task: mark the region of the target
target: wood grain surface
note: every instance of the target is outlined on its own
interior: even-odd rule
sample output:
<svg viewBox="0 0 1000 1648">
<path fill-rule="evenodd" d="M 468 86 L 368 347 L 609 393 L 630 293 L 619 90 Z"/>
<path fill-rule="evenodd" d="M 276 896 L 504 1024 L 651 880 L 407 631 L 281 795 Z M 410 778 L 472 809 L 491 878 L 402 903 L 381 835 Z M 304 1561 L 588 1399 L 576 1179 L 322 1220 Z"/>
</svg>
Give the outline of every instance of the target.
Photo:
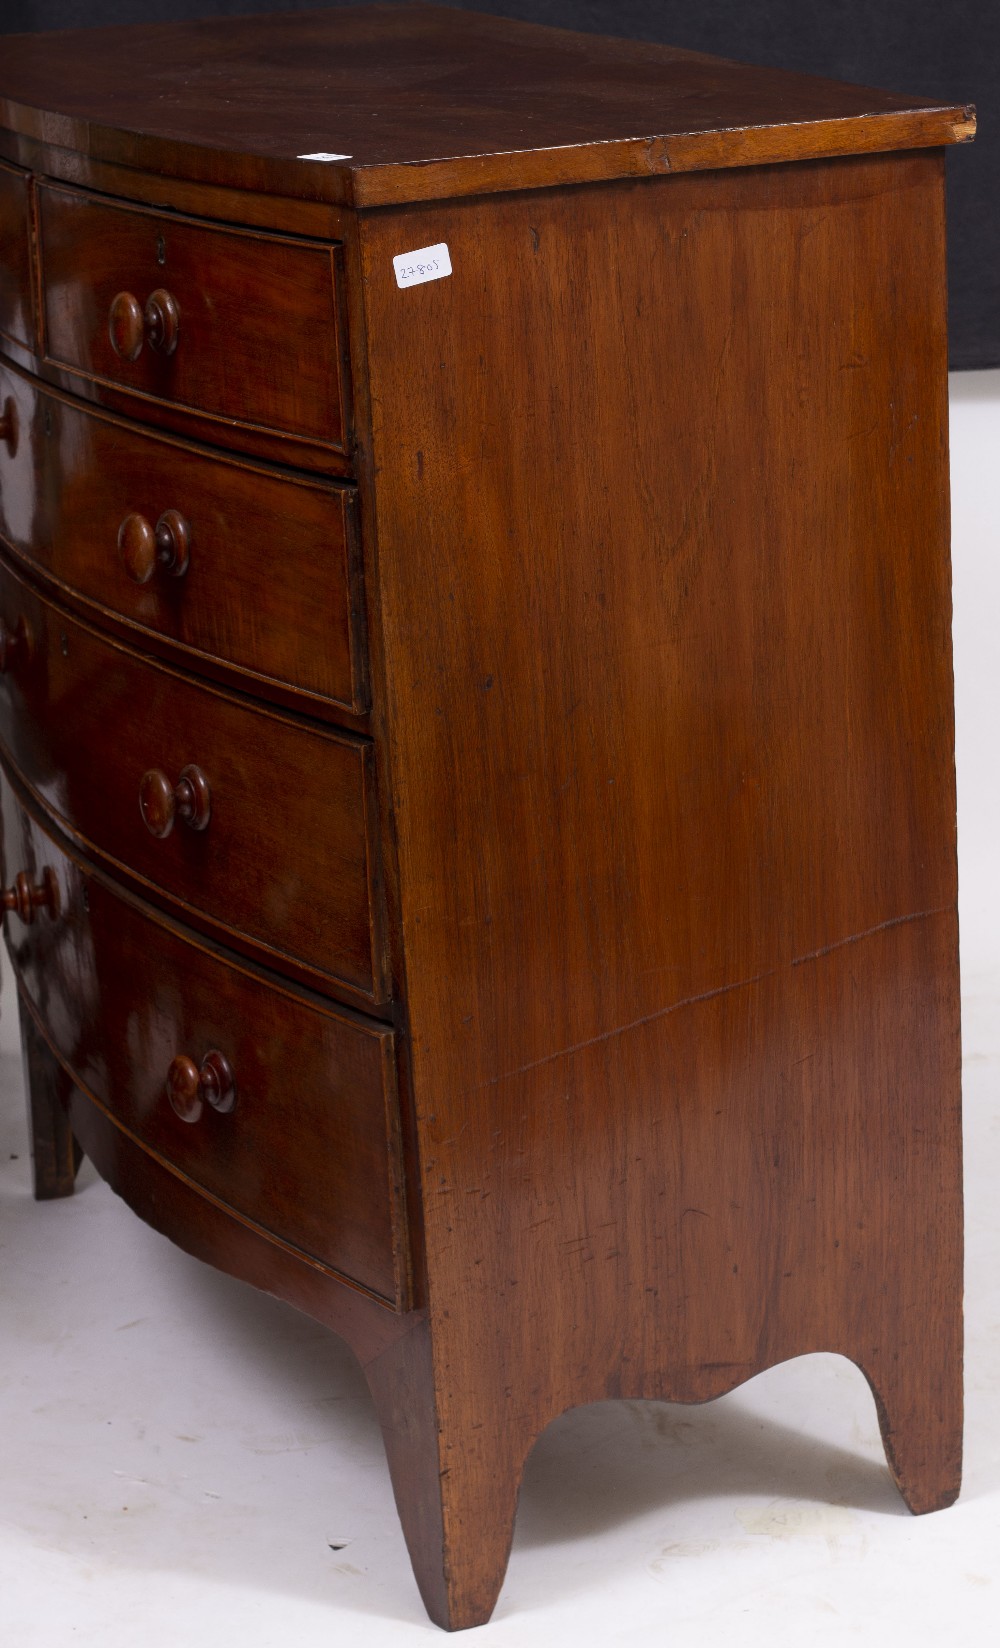
<svg viewBox="0 0 1000 1648">
<path fill-rule="evenodd" d="M 25 171 L 0 162 L 0 335 L 31 346 L 34 341 L 34 321 L 32 295 L 29 188 L 29 176 Z"/>
<path fill-rule="evenodd" d="M 338 1013 L 225 960 L 117 893 L 54 842 L 14 798 L 9 782 L 4 787 L 4 867 L 8 877 L 23 869 L 36 881 L 48 870 L 58 886 L 58 907 L 26 925 L 15 913 L 6 917 L 8 939 L 24 997 L 79 1083 L 129 1133 L 175 1170 L 254 1223 L 395 1304 L 407 1298 L 407 1261 L 392 1033 L 386 1027 Z M 179 1054 L 203 1056 L 221 1049 L 236 1077 L 236 1105 L 230 1114 L 218 1115 L 208 1105 L 197 1124 L 187 1125 L 170 1108 L 165 1085 L 170 1063 Z"/>
<path fill-rule="evenodd" d="M 946 1503 L 957 1492 L 960 1444 L 961 1229 L 954 782 L 951 703 L 941 156 L 905 157 L 766 169 L 463 203 L 366 218 L 362 224 L 381 635 L 437 1393 L 446 1583 L 429 1563 L 424 1590 L 434 1617 L 470 1624 L 485 1616 L 504 1570 L 521 1462 L 539 1430 L 566 1405 L 612 1395 L 704 1400 L 791 1354 L 838 1349 L 861 1364 L 878 1391 L 894 1469 L 914 1509 Z M 449 244 L 453 276 L 400 292 L 391 260 L 402 248 L 443 242 Z"/>
<path fill-rule="evenodd" d="M 95 160 L 169 172 L 198 181 L 364 206 L 600 179 L 948 143 L 972 137 L 972 111 L 641 42 L 572 33 L 444 7 L 377 5 L 265 17 L 5 37 L 0 123 L 19 135 L 92 155 Z"/>
<path fill-rule="evenodd" d="M 4 550 L 0 564 L 0 736 L 13 764 L 5 811 L 5 923 L 21 976 L 38 1194 L 68 1193 L 79 1143 L 141 1216 L 199 1255 L 296 1303 L 348 1337 L 374 1391 L 405 1536 L 428 1611 L 452 1630 L 487 1620 L 504 1577 L 524 1459 L 541 1430 L 570 1405 L 612 1397 L 705 1401 L 785 1358 L 823 1349 L 848 1356 L 870 1381 L 891 1469 L 911 1510 L 941 1508 L 958 1493 L 961 1456 L 961 1157 L 945 343 L 943 145 L 972 135 L 971 112 L 677 52 L 417 5 L 5 40 L 0 77 L 0 219 L 14 247 L 0 286 L 10 372 L 0 401 Z M 27 185 L 18 163 L 41 172 L 42 336 L 26 330 Z M 452 273 L 403 290 L 393 260 L 444 242 Z M 356 500 L 364 578 L 350 559 L 346 499 Z M 237 1086 L 233 1110 L 201 1102 L 204 1090 Z M 349 694 L 321 722 L 313 694 Z M 183 541 L 190 570 L 169 582 Z"/>
<path fill-rule="evenodd" d="M 384 1001 L 377 834 L 371 792 L 371 747 L 366 741 L 304 724 L 184 677 L 107 640 L 43 598 L 10 569 L 0 567 L 0 614 L 11 632 L 24 625 L 30 640 L 20 647 L 0 685 L 0 740 L 26 784 L 70 831 L 153 897 L 228 942 L 329 988 L 334 982 L 346 998 L 364 1006 Z M 145 773 L 162 770 L 174 785 L 190 763 L 205 772 L 211 795 L 211 819 L 202 831 L 178 821 L 166 840 L 156 839 L 144 825 L 138 802 Z"/>
<path fill-rule="evenodd" d="M 336 248 L 273 236 L 244 233 L 101 199 L 82 191 L 44 184 L 37 190 L 45 353 L 55 364 L 225 421 L 276 430 L 342 449 L 347 441 L 336 296 Z M 141 310 L 158 290 L 167 290 L 179 311 L 177 345 L 167 352 L 146 341 L 134 359 L 124 358 L 114 349 L 108 321 L 116 298 L 127 293 Z"/>
<path fill-rule="evenodd" d="M 143 645 L 168 643 L 161 649 L 188 667 L 244 671 L 244 684 L 254 690 L 302 702 L 314 713 L 336 713 L 317 700 L 327 699 L 353 717 L 366 709 L 367 690 L 362 593 L 353 488 L 324 484 L 233 461 L 90 410 L 0 362 L 0 405 L 8 405 L 17 425 L 17 442 L 0 445 L 0 537 L 63 596 L 80 602 L 99 621 L 120 619 Z M 191 528 L 190 565 L 180 580 L 157 572 L 140 588 L 127 576 L 116 544 L 121 524 L 130 513 L 143 511 L 151 526 L 167 509 L 179 509 Z"/>
</svg>

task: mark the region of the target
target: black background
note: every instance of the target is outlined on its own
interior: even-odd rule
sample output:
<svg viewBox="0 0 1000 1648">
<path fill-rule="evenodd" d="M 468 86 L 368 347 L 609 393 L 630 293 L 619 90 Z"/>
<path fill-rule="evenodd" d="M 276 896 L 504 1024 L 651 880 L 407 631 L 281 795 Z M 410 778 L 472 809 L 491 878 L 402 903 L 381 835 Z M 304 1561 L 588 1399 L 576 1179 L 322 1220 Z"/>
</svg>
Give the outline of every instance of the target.
<svg viewBox="0 0 1000 1648">
<path fill-rule="evenodd" d="M 925 99 L 977 104 L 980 131 L 974 144 L 948 152 L 950 332 L 952 366 L 959 368 L 1000 366 L 1000 167 L 995 134 L 1000 93 L 1000 0 L 747 0 L 519 0 L 481 0 L 466 8 L 564 27 L 659 41 L 749 62 L 784 67 L 882 87 Z M 308 0 L 105 0 L 0 0 L 0 33 L 119 23 L 322 9 Z"/>
</svg>

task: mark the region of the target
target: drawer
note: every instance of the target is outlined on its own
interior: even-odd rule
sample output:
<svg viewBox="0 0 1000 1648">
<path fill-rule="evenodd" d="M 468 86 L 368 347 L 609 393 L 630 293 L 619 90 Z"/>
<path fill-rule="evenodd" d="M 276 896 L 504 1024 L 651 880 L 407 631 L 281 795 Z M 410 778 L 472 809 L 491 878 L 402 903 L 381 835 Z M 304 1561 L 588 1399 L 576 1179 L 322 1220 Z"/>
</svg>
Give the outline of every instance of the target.
<svg viewBox="0 0 1000 1648">
<path fill-rule="evenodd" d="M 85 601 L 183 649 L 186 657 L 234 665 L 252 675 L 255 691 L 277 683 L 360 713 L 366 701 L 361 581 L 355 530 L 355 489 L 281 475 L 256 465 L 239 463 L 91 410 L 0 364 L 0 402 L 14 421 L 15 439 L 0 443 L 0 534 L 21 555 Z"/>
<path fill-rule="evenodd" d="M 37 187 L 45 351 L 54 363 L 151 397 L 247 427 L 274 430 L 343 450 L 345 435 L 342 351 L 337 293 L 337 246 L 233 229 L 120 203 L 44 182 Z"/>
<path fill-rule="evenodd" d="M 406 1250 L 393 1039 L 390 1029 L 333 1010 L 243 969 L 126 896 L 65 852 L 21 807 L 7 781 L 3 783 L 4 888 L 15 888 L 17 876 L 44 898 L 26 923 L 15 910 L 5 915 L 6 936 L 23 991 L 50 1041 L 88 1092 L 148 1149 L 238 1214 L 397 1305 L 404 1299 Z M 183 1088 L 211 1053 L 206 1072 L 223 1076 L 214 1091 L 225 1101 L 226 1068 L 234 1086 L 235 1107 L 219 1111 L 208 1100 L 208 1083 Z M 171 1106 L 165 1078 L 177 1058 L 191 1061 L 174 1071 L 195 1120 L 182 1120 Z"/>
<path fill-rule="evenodd" d="M 0 619 L 5 633 L 3 682 L 0 688 L 0 738 L 27 785 L 59 820 L 94 850 L 207 931 L 264 959 L 291 963 L 371 1001 L 382 998 L 378 907 L 375 892 L 371 746 L 361 739 L 314 727 L 182 676 L 102 637 L 40 596 L 8 568 L 0 565 Z M 139 809 L 142 788 L 150 827 Z"/>
<path fill-rule="evenodd" d="M 34 335 L 32 297 L 29 174 L 0 159 L 0 333 L 32 348 Z M 0 417 L 3 412 L 3 401 L 0 397 Z"/>
</svg>

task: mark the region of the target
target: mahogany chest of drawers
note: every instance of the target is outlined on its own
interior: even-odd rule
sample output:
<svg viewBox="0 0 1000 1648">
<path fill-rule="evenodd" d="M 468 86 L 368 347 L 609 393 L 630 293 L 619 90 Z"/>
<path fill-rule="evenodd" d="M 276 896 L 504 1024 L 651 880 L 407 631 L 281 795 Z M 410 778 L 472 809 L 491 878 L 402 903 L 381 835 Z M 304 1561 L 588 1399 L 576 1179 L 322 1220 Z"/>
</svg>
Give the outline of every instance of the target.
<svg viewBox="0 0 1000 1648">
<path fill-rule="evenodd" d="M 0 76 L 0 712 L 5 920 L 21 1007 L 38 1196 L 68 1194 L 81 1149 L 139 1214 L 189 1250 L 309 1311 L 352 1344 L 371 1384 L 416 1577 L 433 1619 L 454 1629 L 487 1619 L 504 1576 L 523 1461 L 542 1428 L 568 1406 L 607 1397 L 708 1399 L 782 1359 L 822 1348 L 851 1357 L 872 1384 L 892 1470 L 912 1510 L 942 1507 L 958 1492 L 961 1426 L 961 1228 L 954 789 L 949 624 L 943 145 L 972 136 L 970 112 L 628 42 L 600 41 L 431 7 L 383 7 L 5 40 Z"/>
</svg>

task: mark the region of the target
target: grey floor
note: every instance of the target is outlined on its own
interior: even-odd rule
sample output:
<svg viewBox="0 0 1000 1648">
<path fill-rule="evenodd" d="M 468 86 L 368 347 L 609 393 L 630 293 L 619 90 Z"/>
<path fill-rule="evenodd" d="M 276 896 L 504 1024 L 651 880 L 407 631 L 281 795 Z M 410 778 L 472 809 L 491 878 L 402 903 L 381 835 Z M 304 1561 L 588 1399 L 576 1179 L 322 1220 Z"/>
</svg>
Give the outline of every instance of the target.
<svg viewBox="0 0 1000 1648">
<path fill-rule="evenodd" d="M 100 1648 L 217 1648 L 221 1640 L 249 1648 L 371 1647 L 433 1638 L 409 1571 L 373 1413 L 357 1369 L 336 1340 L 293 1311 L 191 1260 L 140 1223 L 86 1167 L 72 1201 L 36 1205 L 29 1195 L 21 1081 L 8 991 L 0 1036 L 0 1648 L 100 1644 Z M 730 1396 L 701 1408 L 613 1402 L 573 1412 L 547 1430 L 528 1464 L 511 1566 L 494 1622 L 475 1636 L 487 1644 L 665 1645 L 675 1648 L 820 1643 L 994 1644 L 1000 1523 L 1000 1141 L 1000 876 L 997 859 L 1000 574 L 994 549 L 1000 526 L 1000 373 L 954 379 L 952 416 L 967 1143 L 967 1469 L 962 1497 L 951 1511 L 915 1520 L 904 1511 L 886 1472 L 871 1398 L 859 1372 L 837 1357 L 810 1356 L 771 1371 Z"/>
</svg>

